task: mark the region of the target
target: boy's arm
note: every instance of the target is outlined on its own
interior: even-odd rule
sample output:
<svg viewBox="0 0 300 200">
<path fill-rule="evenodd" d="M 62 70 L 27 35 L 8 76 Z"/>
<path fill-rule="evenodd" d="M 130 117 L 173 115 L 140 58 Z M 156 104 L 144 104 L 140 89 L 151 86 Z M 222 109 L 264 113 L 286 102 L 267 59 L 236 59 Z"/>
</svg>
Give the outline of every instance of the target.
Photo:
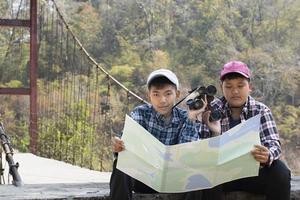
<svg viewBox="0 0 300 200">
<path fill-rule="evenodd" d="M 221 130 L 221 128 L 220 121 L 210 122 L 208 122 L 210 114 L 210 112 L 205 110 L 206 106 L 207 106 L 207 102 L 205 100 L 203 108 L 198 110 L 189 110 L 188 112 L 188 116 L 183 125 L 182 126 L 180 134 L 179 143 L 182 143 L 194 141 L 201 139 L 212 137 L 220 134 Z"/>
<path fill-rule="evenodd" d="M 203 139 L 204 138 L 205 138 L 217 136 L 221 134 L 221 125 L 220 120 L 212 120 L 211 122 L 210 118 L 211 110 L 210 112 L 209 110 L 204 113 L 203 114 L 203 128 L 201 132 L 200 133 Z"/>
<path fill-rule="evenodd" d="M 185 122 L 182 126 L 181 131 L 179 137 L 179 143 L 184 143 L 194 141 L 196 141 L 200 139 L 203 139 L 219 135 L 219 133 L 213 133 L 208 127 L 208 126 L 201 121 L 193 121 L 187 118 Z M 219 122 L 215 122 L 218 123 L 220 126 L 220 123 Z"/>
<path fill-rule="evenodd" d="M 272 164 L 273 160 L 276 160 L 280 158 L 281 154 L 281 146 L 277 129 L 276 124 L 273 117 L 271 112 L 269 109 L 265 109 L 262 113 L 260 131 L 261 144 L 269 149 L 269 160 L 266 164 L 270 166 Z"/>
<path fill-rule="evenodd" d="M 200 137 L 199 136 L 199 130 L 201 129 L 202 123 L 197 121 L 198 122 L 191 120 L 187 117 L 183 122 L 183 123 L 180 130 L 179 137 L 179 143 L 184 143 L 193 141 L 197 141 Z"/>
<path fill-rule="evenodd" d="M 209 119 L 211 113 L 210 109 L 209 111 L 206 111 L 203 115 L 203 126 L 201 126 L 200 135 L 201 139 L 209 138 L 212 137 L 217 136 L 221 134 L 221 121 L 219 120 L 210 122 Z M 218 110 L 218 111 L 222 110 L 222 103 L 220 99 L 216 98 L 215 98 L 213 102 L 211 102 L 210 107 L 211 105 L 211 110 Z"/>
<path fill-rule="evenodd" d="M 181 122 L 179 126 L 179 136 L 178 143 L 184 143 L 193 141 L 197 141 L 200 137 L 199 134 L 199 130 L 200 130 L 202 125 L 200 121 L 202 120 L 200 119 L 199 121 L 199 116 L 201 116 L 205 109 L 205 107 L 201 108 L 203 109 L 193 110 L 189 110 L 185 112 L 181 113 Z"/>
<path fill-rule="evenodd" d="M 204 105 L 203 108 L 196 110 L 188 110 L 187 113 L 187 117 L 185 114 L 184 116 L 180 126 L 179 141 L 179 143 L 184 143 L 194 141 L 196 141 L 202 138 L 200 134 L 202 129 L 203 124 L 202 123 L 202 115 L 205 111 L 205 107 L 207 106 L 207 102 L 206 101 L 204 102 L 203 100 Z"/>
<path fill-rule="evenodd" d="M 203 123 L 199 131 L 200 138 L 203 139 L 209 138 L 212 137 L 219 135 L 220 135 L 220 132 L 215 132 L 211 131 L 207 124 Z M 221 126 L 220 123 L 220 121 L 215 122 L 219 124 L 219 126 Z"/>
</svg>

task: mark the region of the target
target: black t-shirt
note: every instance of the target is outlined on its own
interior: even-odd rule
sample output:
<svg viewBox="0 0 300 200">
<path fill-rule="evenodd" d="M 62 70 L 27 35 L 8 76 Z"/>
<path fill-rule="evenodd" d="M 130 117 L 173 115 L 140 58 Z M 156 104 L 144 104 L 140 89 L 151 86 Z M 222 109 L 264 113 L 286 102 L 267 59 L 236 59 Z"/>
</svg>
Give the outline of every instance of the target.
<svg viewBox="0 0 300 200">
<path fill-rule="evenodd" d="M 231 117 L 229 119 L 229 123 L 230 129 L 241 123 L 241 119 L 240 118 L 236 120 Z"/>
</svg>

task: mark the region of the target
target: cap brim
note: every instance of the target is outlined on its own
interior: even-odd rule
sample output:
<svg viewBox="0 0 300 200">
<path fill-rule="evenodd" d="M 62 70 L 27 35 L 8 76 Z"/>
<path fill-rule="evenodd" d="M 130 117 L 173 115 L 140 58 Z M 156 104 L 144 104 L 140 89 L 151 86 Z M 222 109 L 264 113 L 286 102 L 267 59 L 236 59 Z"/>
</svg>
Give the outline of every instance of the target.
<svg viewBox="0 0 300 200">
<path fill-rule="evenodd" d="M 222 80 L 223 79 L 225 75 L 233 73 L 237 73 L 240 74 L 246 78 L 249 79 L 250 77 L 246 74 L 242 72 L 238 71 L 233 71 L 235 72 L 227 72 L 221 75 L 220 79 Z"/>
</svg>

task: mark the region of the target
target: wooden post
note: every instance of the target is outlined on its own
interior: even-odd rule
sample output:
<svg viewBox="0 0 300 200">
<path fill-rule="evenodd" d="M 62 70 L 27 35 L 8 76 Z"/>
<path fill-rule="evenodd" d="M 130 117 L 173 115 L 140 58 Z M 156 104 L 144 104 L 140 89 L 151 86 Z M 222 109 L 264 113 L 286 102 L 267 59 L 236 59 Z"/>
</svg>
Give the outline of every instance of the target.
<svg viewBox="0 0 300 200">
<path fill-rule="evenodd" d="M 31 0 L 30 3 L 30 125 L 29 129 L 30 137 L 30 152 L 34 154 L 36 154 L 37 150 L 38 130 L 37 123 L 37 65 L 38 61 L 37 42 L 37 0 Z"/>
</svg>

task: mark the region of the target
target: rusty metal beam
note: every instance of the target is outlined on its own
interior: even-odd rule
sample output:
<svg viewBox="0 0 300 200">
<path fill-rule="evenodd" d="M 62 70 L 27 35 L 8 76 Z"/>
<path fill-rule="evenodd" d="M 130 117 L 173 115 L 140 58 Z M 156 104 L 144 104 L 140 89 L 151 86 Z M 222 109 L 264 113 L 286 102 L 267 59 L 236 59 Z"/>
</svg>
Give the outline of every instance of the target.
<svg viewBox="0 0 300 200">
<path fill-rule="evenodd" d="M 30 95 L 30 89 L 28 88 L 0 88 L 0 94 L 3 95 Z"/>
<path fill-rule="evenodd" d="M 15 27 L 26 27 L 30 28 L 30 88 L 0 88 L 0 94 L 15 95 L 30 95 L 30 117 L 29 121 L 30 121 L 29 127 L 30 143 L 30 152 L 36 155 L 37 149 L 38 132 L 37 121 L 37 66 L 38 60 L 37 62 L 38 57 L 37 46 L 37 0 L 30 0 L 30 20 L 10 19 L 0 19 L 0 26 Z"/>
<path fill-rule="evenodd" d="M 37 124 L 37 65 L 38 61 L 37 42 L 37 0 L 31 0 L 30 3 L 30 125 L 29 129 L 30 139 L 30 152 L 36 155 L 37 151 L 38 129 Z"/>
<path fill-rule="evenodd" d="M 14 19 L 0 19 L 0 26 L 16 27 L 30 27 L 30 20 L 26 20 Z"/>
</svg>

